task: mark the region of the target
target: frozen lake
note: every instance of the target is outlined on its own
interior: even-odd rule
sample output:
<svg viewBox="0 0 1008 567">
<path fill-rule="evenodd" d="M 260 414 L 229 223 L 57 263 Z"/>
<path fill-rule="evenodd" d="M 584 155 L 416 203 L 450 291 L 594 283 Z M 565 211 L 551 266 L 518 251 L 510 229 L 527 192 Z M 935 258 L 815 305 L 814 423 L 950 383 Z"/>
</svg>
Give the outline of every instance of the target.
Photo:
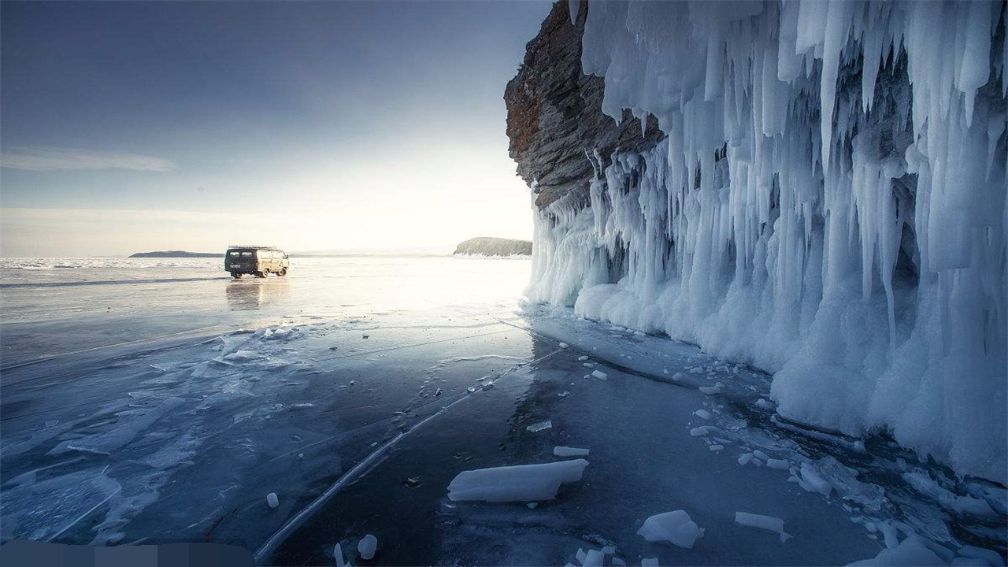
<svg viewBox="0 0 1008 567">
<path fill-rule="evenodd" d="M 769 377 L 747 367 L 708 357 L 691 346 L 573 317 L 569 311 L 524 304 L 520 296 L 529 276 L 529 260 L 438 257 L 294 258 L 288 277 L 231 281 L 216 259 L 61 259 L 0 261 L 2 392 L 0 443 L 0 537 L 92 544 L 208 541 L 243 545 L 263 564 L 332 564 L 335 543 L 354 564 L 370 564 L 357 556 L 357 541 L 368 532 L 378 537 L 377 562 L 395 564 L 579 564 L 578 553 L 613 546 L 617 558 L 633 565 L 654 557 L 662 564 L 836 564 L 871 558 L 887 547 L 931 554 L 939 560 L 998 562 L 1005 556 L 1005 487 L 956 475 L 897 447 L 883 437 L 859 441 L 779 420 L 768 400 Z M 461 472 L 480 468 L 554 462 L 557 445 L 590 450 L 582 480 L 564 484 L 553 501 L 496 503 L 451 501 L 447 485 Z M 647 540 L 636 533 L 647 517 L 683 509 L 704 532 L 691 549 Z M 784 534 L 737 522 L 738 511 L 782 519 Z"/>
</svg>

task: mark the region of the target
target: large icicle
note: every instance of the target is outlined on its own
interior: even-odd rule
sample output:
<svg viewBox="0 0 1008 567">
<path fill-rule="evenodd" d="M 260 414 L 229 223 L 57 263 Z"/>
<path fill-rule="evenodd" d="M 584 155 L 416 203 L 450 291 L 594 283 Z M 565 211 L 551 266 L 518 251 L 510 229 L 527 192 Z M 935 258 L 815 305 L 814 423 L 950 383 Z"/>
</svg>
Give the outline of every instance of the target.
<svg viewBox="0 0 1008 567">
<path fill-rule="evenodd" d="M 579 314 L 691 340 L 715 353 L 749 361 L 775 373 L 773 392 L 782 415 L 855 434 L 886 428 L 901 442 L 952 464 L 960 471 L 1006 482 L 1006 400 L 1008 321 L 1006 71 L 1005 4 L 1001 2 L 784 2 L 590 3 L 583 38 L 582 69 L 605 78 L 603 112 L 619 120 L 625 108 L 637 116 L 654 115 L 667 138 L 645 154 L 589 155 L 598 173 L 581 198 L 572 194 L 537 212 L 531 299 L 572 305 Z"/>
</svg>

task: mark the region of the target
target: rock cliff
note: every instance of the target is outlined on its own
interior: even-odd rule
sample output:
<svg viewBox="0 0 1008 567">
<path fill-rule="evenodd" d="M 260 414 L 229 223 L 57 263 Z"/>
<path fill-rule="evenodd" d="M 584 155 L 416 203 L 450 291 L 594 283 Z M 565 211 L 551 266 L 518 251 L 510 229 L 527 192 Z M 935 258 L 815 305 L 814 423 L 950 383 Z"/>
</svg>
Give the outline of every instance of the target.
<svg viewBox="0 0 1008 567">
<path fill-rule="evenodd" d="M 602 169 L 609 165 L 609 158 L 615 150 L 641 151 L 651 148 L 664 137 L 653 117 L 649 119 L 643 133 L 640 121 L 626 111 L 620 124 L 602 113 L 604 78 L 595 76 L 585 76 L 581 66 L 581 42 L 588 10 L 586 2 L 582 2 L 573 24 L 567 2 L 557 2 L 544 22 L 539 33 L 527 46 L 526 55 L 517 75 L 507 85 L 504 97 L 508 111 L 507 134 L 510 140 L 509 154 L 518 163 L 517 172 L 531 187 L 536 197 L 536 205 L 541 208 L 569 193 L 586 202 L 589 182 L 594 175 L 593 164 L 596 149 Z"/>
</svg>

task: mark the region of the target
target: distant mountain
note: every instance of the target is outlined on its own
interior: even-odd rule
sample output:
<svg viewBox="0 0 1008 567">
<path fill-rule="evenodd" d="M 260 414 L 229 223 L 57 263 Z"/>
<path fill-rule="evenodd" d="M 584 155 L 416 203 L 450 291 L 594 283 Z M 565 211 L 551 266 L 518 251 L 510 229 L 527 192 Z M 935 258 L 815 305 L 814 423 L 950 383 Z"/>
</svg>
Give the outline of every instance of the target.
<svg viewBox="0 0 1008 567">
<path fill-rule="evenodd" d="M 508 256 L 517 255 L 531 255 L 532 251 L 532 241 L 488 237 L 476 237 L 462 242 L 456 248 L 454 255 L 461 255 Z"/>
<path fill-rule="evenodd" d="M 223 257 L 223 253 L 215 253 L 193 252 L 177 250 L 171 250 L 169 251 L 160 251 L 142 252 L 131 254 L 129 258 L 212 258 Z"/>
</svg>

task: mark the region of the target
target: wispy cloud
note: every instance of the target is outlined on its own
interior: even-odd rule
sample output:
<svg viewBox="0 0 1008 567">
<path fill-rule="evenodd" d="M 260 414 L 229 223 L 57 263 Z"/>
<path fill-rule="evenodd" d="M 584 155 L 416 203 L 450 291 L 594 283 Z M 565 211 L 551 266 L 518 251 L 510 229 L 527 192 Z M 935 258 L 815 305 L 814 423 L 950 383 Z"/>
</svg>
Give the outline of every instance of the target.
<svg viewBox="0 0 1008 567">
<path fill-rule="evenodd" d="M 0 167 L 12 169 L 35 171 L 84 170 L 121 170 L 163 172 L 174 169 L 175 165 L 171 161 L 157 157 L 128 153 L 102 152 L 77 149 L 53 148 L 11 148 L 0 151 Z"/>
</svg>

